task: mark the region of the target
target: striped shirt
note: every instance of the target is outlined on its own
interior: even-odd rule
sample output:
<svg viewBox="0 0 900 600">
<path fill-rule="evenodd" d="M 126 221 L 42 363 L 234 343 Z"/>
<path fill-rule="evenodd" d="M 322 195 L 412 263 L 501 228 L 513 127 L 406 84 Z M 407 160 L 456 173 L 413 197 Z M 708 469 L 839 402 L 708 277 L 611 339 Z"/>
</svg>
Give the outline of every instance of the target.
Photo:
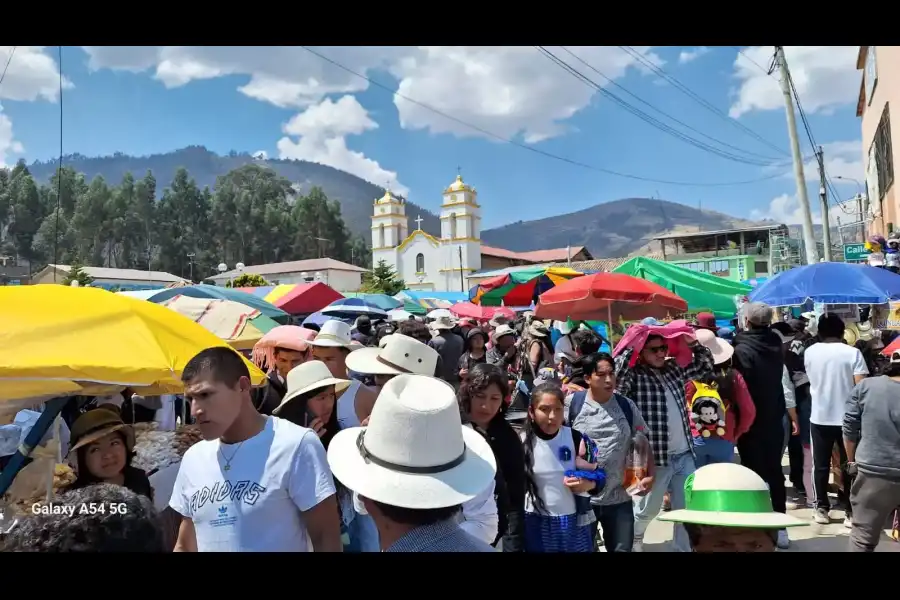
<svg viewBox="0 0 900 600">
<path fill-rule="evenodd" d="M 495 552 L 494 548 L 470 535 L 460 528 L 454 518 L 414 529 L 403 536 L 388 548 L 384 552 Z"/>
</svg>

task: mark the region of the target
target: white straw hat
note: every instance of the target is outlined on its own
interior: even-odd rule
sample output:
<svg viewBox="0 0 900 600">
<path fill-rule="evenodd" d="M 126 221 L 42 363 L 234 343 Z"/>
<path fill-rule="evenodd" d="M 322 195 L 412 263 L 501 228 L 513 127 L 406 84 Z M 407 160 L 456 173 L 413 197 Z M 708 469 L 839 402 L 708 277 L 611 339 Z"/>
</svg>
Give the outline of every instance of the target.
<svg viewBox="0 0 900 600">
<path fill-rule="evenodd" d="M 348 388 L 350 384 L 349 380 L 334 378 L 325 363 L 317 360 L 312 360 L 301 364 L 291 369 L 286 378 L 287 392 L 278 407 L 273 410 L 273 415 L 277 415 L 286 404 L 295 398 L 310 391 L 334 385 L 336 392 L 340 392 Z"/>
<path fill-rule="evenodd" d="M 734 349 L 732 345 L 720 338 L 713 332 L 707 329 L 700 328 L 695 331 L 696 338 L 699 343 L 709 349 L 713 357 L 714 364 L 721 364 L 726 362 L 731 359 L 734 353 Z"/>
<path fill-rule="evenodd" d="M 383 387 L 369 419 L 368 427 L 349 428 L 338 432 L 329 445 L 327 456 L 333 475 L 348 488 L 369 499 L 392 506 L 416 509 L 429 509 L 456 506 L 476 497 L 490 485 L 496 474 L 496 463 L 493 452 L 485 439 L 473 429 L 462 425 L 456 395 L 450 385 L 431 376 L 403 374 L 392 379 Z"/>
<path fill-rule="evenodd" d="M 504 336 L 509 335 L 515 335 L 516 333 L 514 329 L 508 325 L 504 324 L 497 326 L 491 335 L 493 343 L 496 343 L 498 339 Z"/>
<path fill-rule="evenodd" d="M 431 324 L 431 328 L 434 330 L 447 330 L 452 329 L 455 325 L 453 317 L 448 315 L 439 315 Z"/>
<path fill-rule="evenodd" d="M 744 466 L 732 463 L 717 463 L 702 467 L 689 476 L 685 483 L 685 509 L 672 511 L 658 516 L 658 520 L 701 525 L 766 529 L 778 529 L 809 524 L 804 521 L 785 514 L 773 511 L 769 489 L 766 484 L 756 473 Z"/>
<path fill-rule="evenodd" d="M 315 338 L 308 344 L 320 347 L 341 347 L 350 349 L 353 343 L 350 325 L 342 321 L 333 319 L 325 322 L 321 327 Z"/>
<path fill-rule="evenodd" d="M 377 348 L 364 348 L 353 352 L 347 356 L 346 364 L 349 370 L 369 375 L 395 375 L 405 373 L 412 373 L 431 376 L 435 374 L 439 355 L 436 350 L 421 342 L 408 336 L 400 334 L 393 334 L 382 339 L 384 346 Z"/>
</svg>

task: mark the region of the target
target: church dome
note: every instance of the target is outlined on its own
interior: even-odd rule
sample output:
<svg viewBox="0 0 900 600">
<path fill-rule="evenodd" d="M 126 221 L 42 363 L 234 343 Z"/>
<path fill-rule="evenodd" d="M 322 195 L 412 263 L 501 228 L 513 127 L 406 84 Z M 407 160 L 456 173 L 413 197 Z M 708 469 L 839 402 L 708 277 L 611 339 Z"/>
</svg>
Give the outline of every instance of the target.
<svg viewBox="0 0 900 600">
<path fill-rule="evenodd" d="M 444 193 L 452 193 L 456 192 L 467 191 L 474 192 L 474 188 L 464 183 L 461 174 L 456 176 L 456 178 L 446 189 Z"/>
<path fill-rule="evenodd" d="M 383 197 L 376 200 L 376 204 L 387 204 L 395 201 L 396 200 L 389 189 L 387 189 Z"/>
</svg>

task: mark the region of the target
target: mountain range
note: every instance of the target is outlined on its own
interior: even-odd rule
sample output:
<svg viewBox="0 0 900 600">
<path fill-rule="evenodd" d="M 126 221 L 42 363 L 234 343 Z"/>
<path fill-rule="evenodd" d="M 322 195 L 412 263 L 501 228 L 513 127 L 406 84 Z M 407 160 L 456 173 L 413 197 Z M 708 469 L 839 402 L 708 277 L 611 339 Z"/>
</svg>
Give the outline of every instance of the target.
<svg viewBox="0 0 900 600">
<path fill-rule="evenodd" d="M 654 251 L 652 239 L 663 234 L 704 230 L 709 231 L 757 225 L 762 223 L 733 217 L 725 214 L 652 198 L 627 198 L 602 203 L 579 211 L 528 221 L 518 221 L 481 232 L 485 244 L 513 251 L 527 251 L 585 245 L 595 257 L 617 257 Z M 89 157 L 78 154 L 65 156 L 62 162 L 91 179 L 99 175 L 116 184 L 128 171 L 140 178 L 149 169 L 156 176 L 161 191 L 171 181 L 177 168 L 184 166 L 200 186 L 214 187 L 217 177 L 243 165 L 254 162 L 264 164 L 292 182 L 301 194 L 316 186 L 321 187 L 329 199 L 340 201 L 344 220 L 350 231 L 370 241 L 370 221 L 373 201 L 384 194 L 383 188 L 353 175 L 325 165 L 304 161 L 256 158 L 248 153 L 234 152 L 221 156 L 201 146 L 190 146 L 173 152 L 138 157 L 120 153 L 102 157 Z M 422 229 L 432 234 L 440 235 L 439 217 L 424 207 L 408 201 L 406 214 L 422 216 Z M 55 161 L 36 162 L 28 167 L 38 181 L 47 182 L 58 167 Z"/>
</svg>

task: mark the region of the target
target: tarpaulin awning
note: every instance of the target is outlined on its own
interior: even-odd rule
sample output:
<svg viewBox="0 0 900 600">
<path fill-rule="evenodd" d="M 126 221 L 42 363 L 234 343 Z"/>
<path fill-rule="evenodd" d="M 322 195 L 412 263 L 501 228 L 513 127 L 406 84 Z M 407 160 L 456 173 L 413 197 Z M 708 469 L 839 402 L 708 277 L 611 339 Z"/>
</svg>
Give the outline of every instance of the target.
<svg viewBox="0 0 900 600">
<path fill-rule="evenodd" d="M 201 284 L 197 285 L 165 289 L 148 299 L 154 303 L 161 303 L 179 294 L 196 298 L 201 298 L 231 300 L 258 310 L 264 315 L 282 324 L 287 324 L 290 320 L 289 314 L 270 303 L 253 294 L 248 294 L 237 289 Z"/>
<path fill-rule="evenodd" d="M 735 296 L 745 296 L 750 293 L 751 287 L 740 283 L 704 273 L 694 271 L 675 265 L 643 257 L 636 257 L 619 266 L 613 272 L 629 275 L 655 283 L 673 292 L 687 302 L 689 311 L 711 311 L 718 317 L 731 318 L 736 314 Z"/>
<path fill-rule="evenodd" d="M 504 304 L 511 306 L 523 306 L 530 305 L 538 296 L 557 285 L 584 274 L 567 267 L 542 267 L 538 266 L 501 275 L 485 280 L 469 290 L 469 300 L 474 304 L 479 304 L 485 306 L 500 306 Z"/>
<path fill-rule="evenodd" d="M 195 298 L 179 295 L 162 303 L 167 307 L 197 322 L 236 349 L 243 350 L 249 349 L 267 333 L 280 325 L 271 319 L 263 315 L 256 309 L 232 301 Z"/>
<path fill-rule="evenodd" d="M 390 311 L 402 307 L 404 301 L 385 294 L 354 292 L 343 292 L 342 295 L 347 298 L 358 298 L 383 310 Z"/>
</svg>

